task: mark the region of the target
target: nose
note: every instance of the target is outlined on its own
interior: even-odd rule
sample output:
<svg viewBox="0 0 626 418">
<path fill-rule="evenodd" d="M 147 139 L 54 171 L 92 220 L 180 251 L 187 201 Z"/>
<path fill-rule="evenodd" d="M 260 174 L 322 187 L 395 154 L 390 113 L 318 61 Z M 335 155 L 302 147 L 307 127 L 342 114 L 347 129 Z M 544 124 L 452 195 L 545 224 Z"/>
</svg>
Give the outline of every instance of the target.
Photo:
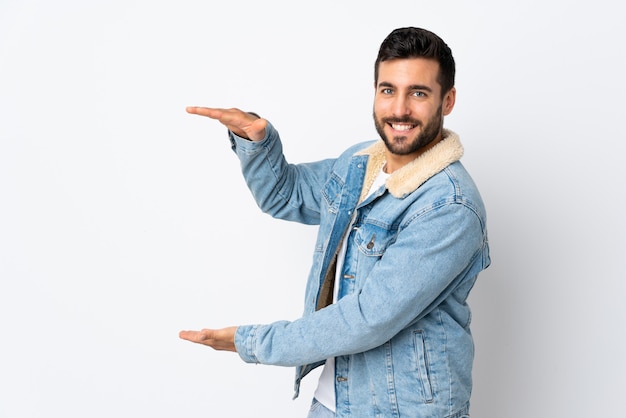
<svg viewBox="0 0 626 418">
<path fill-rule="evenodd" d="M 399 96 L 394 97 L 392 105 L 392 113 L 397 117 L 402 117 L 410 114 L 410 107 L 407 98 L 401 95 L 397 95 Z"/>
</svg>

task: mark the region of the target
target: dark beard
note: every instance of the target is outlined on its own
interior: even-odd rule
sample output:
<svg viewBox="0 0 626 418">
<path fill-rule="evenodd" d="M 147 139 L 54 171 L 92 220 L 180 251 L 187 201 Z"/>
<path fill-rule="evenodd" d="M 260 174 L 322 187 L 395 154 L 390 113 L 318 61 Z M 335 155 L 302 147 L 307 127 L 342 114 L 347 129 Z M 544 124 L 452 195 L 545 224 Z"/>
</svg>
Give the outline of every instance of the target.
<svg viewBox="0 0 626 418">
<path fill-rule="evenodd" d="M 441 133 L 442 127 L 442 107 L 441 105 L 435 115 L 424 125 L 421 121 L 407 117 L 403 118 L 385 118 L 379 121 L 374 112 L 374 119 L 376 130 L 381 137 L 387 148 L 392 154 L 401 155 L 408 155 L 416 152 L 431 143 Z M 417 126 L 422 126 L 421 132 L 412 142 L 408 142 L 407 136 L 394 136 L 391 140 L 385 133 L 383 127 L 390 123 L 400 123 L 409 124 Z"/>
</svg>

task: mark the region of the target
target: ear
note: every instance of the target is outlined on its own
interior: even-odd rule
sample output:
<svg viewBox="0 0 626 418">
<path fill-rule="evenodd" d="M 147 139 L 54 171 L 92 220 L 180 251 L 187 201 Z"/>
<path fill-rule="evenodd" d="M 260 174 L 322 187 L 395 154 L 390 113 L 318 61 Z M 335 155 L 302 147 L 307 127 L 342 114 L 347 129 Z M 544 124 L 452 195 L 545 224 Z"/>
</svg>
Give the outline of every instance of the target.
<svg viewBox="0 0 626 418">
<path fill-rule="evenodd" d="M 456 91 L 455 87 L 452 87 L 446 94 L 443 99 L 442 106 L 442 112 L 444 116 L 445 116 L 449 115 L 452 111 L 454 107 L 456 99 Z"/>
</svg>

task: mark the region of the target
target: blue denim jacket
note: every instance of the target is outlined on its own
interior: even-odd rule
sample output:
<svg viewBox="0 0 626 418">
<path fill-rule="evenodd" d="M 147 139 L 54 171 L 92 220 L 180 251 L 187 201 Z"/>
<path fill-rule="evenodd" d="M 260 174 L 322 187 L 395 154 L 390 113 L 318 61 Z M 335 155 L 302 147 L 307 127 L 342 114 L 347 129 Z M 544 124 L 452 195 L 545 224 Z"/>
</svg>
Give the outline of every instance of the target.
<svg viewBox="0 0 626 418">
<path fill-rule="evenodd" d="M 385 185 L 365 199 L 369 188 L 384 164 L 384 144 L 379 140 L 354 145 L 337 158 L 297 165 L 286 163 L 277 131 L 268 123 L 265 139 L 253 143 L 229 133 L 232 146 L 240 160 L 245 179 L 261 210 L 279 219 L 319 225 L 312 266 L 306 287 L 304 315 L 295 321 L 281 321 L 266 325 L 246 325 L 238 327 L 234 341 L 240 357 L 247 362 L 296 367 L 295 397 L 302 377 L 329 358 L 336 357 L 336 417 L 467 417 L 472 384 L 473 342 L 469 327 L 471 316 L 466 300 L 478 274 L 490 264 L 484 206 L 476 186 L 460 162 L 463 150 L 457 135 L 444 130 L 444 139 L 427 152 L 391 175 Z M 336 303 L 320 308 L 325 277 L 333 275 L 333 262 L 344 236 L 348 242 Z"/>
</svg>

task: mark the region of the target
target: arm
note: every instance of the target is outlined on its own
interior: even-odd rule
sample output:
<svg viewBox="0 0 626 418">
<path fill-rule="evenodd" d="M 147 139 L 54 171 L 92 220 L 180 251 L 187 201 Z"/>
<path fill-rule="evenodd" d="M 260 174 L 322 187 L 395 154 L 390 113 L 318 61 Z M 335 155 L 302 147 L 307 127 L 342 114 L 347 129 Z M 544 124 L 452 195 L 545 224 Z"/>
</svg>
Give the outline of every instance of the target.
<svg viewBox="0 0 626 418">
<path fill-rule="evenodd" d="M 484 246 L 484 235 L 481 222 L 472 210 L 462 204 L 449 204 L 411 222 L 399 233 L 395 242 L 387 248 L 359 289 L 330 306 L 292 322 L 282 321 L 267 325 L 255 325 L 241 326 L 236 330 L 235 341 L 238 353 L 246 362 L 291 366 L 311 363 L 335 356 L 363 352 L 383 344 L 411 324 L 422 318 L 465 283 L 471 283 L 480 269 L 473 268 L 481 263 L 480 256 Z M 454 295 L 461 299 L 467 295 Z"/>
<path fill-rule="evenodd" d="M 329 174 L 334 163 L 333 159 L 303 164 L 288 164 L 284 156 L 281 142 L 278 133 L 267 120 L 259 118 L 256 114 L 244 112 L 238 109 L 228 109 L 197 107 L 188 107 L 187 112 L 217 120 L 228 128 L 232 146 L 240 161 L 243 174 L 247 184 L 261 210 L 276 218 L 308 224 L 319 224 L 320 191 Z"/>
</svg>

